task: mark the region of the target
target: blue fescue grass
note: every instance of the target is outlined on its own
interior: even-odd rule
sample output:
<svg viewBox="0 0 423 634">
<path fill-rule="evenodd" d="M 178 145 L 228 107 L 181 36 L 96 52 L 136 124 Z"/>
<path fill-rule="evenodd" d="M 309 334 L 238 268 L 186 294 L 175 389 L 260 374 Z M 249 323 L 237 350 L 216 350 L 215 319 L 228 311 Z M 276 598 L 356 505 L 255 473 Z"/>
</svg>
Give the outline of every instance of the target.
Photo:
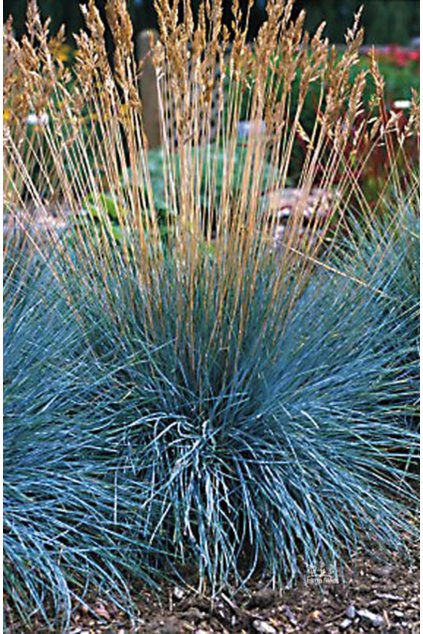
<svg viewBox="0 0 423 634">
<path fill-rule="evenodd" d="M 295 269 L 286 270 L 284 251 L 252 249 L 243 254 L 242 267 L 229 251 L 198 250 L 183 258 L 176 244 L 169 242 L 166 257 L 156 261 L 143 260 L 135 235 L 130 236 L 132 258 L 129 265 L 120 249 L 106 249 L 99 239 L 88 232 L 83 246 L 66 232 L 56 246 L 56 257 L 47 262 L 12 251 L 6 262 L 5 303 L 5 513 L 6 591 L 14 611 L 27 623 L 36 614 L 65 631 L 73 606 L 89 599 L 89 591 L 104 593 L 130 611 L 129 585 L 135 577 L 147 583 L 167 576 L 216 592 L 229 585 L 243 586 L 253 574 L 261 574 L 282 585 L 323 565 L 337 571 L 357 547 L 375 540 L 389 550 L 400 550 L 412 528 L 410 520 L 414 498 L 408 464 L 416 452 L 417 436 L 402 425 L 411 395 L 408 367 L 408 309 L 398 311 L 392 288 L 404 291 L 407 281 L 398 277 L 408 251 L 392 248 L 403 236 L 401 224 L 382 251 L 391 258 L 378 266 L 361 268 L 374 248 L 362 238 L 350 241 L 346 255 L 318 266 L 307 284 L 297 282 Z M 150 286 L 140 284 L 139 264 L 148 263 L 153 274 Z"/>
<path fill-rule="evenodd" d="M 420 204 L 418 191 L 415 183 L 402 193 L 394 191 L 380 202 L 378 213 L 373 215 L 369 222 L 365 215 L 352 224 L 348 238 L 340 242 L 335 252 L 334 264 L 339 271 L 355 279 L 357 283 L 369 286 L 373 291 L 373 311 L 391 317 L 395 335 L 390 337 L 392 352 L 397 351 L 402 380 L 409 386 L 402 402 L 410 415 L 409 420 L 417 422 L 419 411 L 419 333 L 420 311 Z M 389 333 L 385 332 L 385 339 L 389 339 Z"/>
<path fill-rule="evenodd" d="M 283 306 L 291 300 L 289 286 L 284 297 L 269 297 L 269 275 L 275 275 L 278 258 L 270 259 L 258 278 L 245 323 L 244 346 L 239 350 L 239 325 L 233 322 L 230 301 L 218 329 L 228 346 L 210 345 L 210 332 L 216 327 L 216 316 L 202 300 L 204 274 L 197 280 L 195 349 L 183 338 L 176 349 L 176 301 L 180 296 L 172 261 L 167 261 L 160 281 L 167 309 L 148 331 L 144 315 L 152 302 L 117 255 L 105 278 L 113 300 L 104 311 L 104 287 L 98 278 L 88 298 L 85 284 L 77 302 L 80 277 L 66 280 L 75 302 L 72 312 L 62 299 L 47 265 L 13 251 L 6 260 L 5 317 L 5 588 L 14 611 L 26 622 L 36 612 L 47 621 L 61 618 L 64 629 L 74 604 L 84 600 L 88 589 L 112 594 L 119 605 L 129 608 L 128 579 L 137 577 L 149 582 L 155 565 L 216 591 L 229 583 L 243 584 L 256 571 L 284 584 L 306 570 L 314 571 L 322 564 L 336 568 L 368 536 L 391 548 L 400 548 L 412 494 L 403 465 L 415 450 L 416 435 L 401 428 L 402 407 L 396 405 L 396 397 L 406 398 L 408 387 L 397 351 L 399 340 L 405 344 L 404 325 L 391 310 L 375 311 L 376 287 L 386 284 L 380 270 L 367 286 L 333 273 L 319 272 L 287 317 Z M 175 543 L 173 558 L 165 556 L 163 545 Z M 204 253 L 204 268 L 213 267 L 213 260 Z M 263 315 L 271 331 L 263 330 Z"/>
<path fill-rule="evenodd" d="M 103 417 L 107 418 L 107 408 L 95 403 L 103 389 L 94 364 L 87 365 L 86 343 L 75 318 L 61 295 L 51 270 L 51 265 L 18 241 L 16 246 L 13 238 L 6 246 L 4 296 L 4 582 L 6 597 L 6 613 L 9 623 L 17 619 L 30 628 L 44 622 L 58 631 L 66 631 L 72 611 L 76 606 L 89 600 L 89 595 L 101 594 L 127 611 L 131 605 L 126 575 L 153 584 L 148 558 L 157 559 L 161 555 L 143 543 L 140 534 L 140 518 L 124 496 L 117 500 L 116 473 L 110 474 L 109 464 L 113 451 L 107 447 L 97 429 Z M 143 556 L 143 568 L 138 570 L 137 559 Z M 94 407 L 98 415 L 91 416 Z"/>
<path fill-rule="evenodd" d="M 389 300 L 395 302 L 398 316 L 407 315 L 414 316 L 414 326 L 416 335 L 419 308 L 420 274 L 420 255 L 419 251 L 420 241 L 420 222 L 419 213 L 420 201 L 418 191 L 415 185 L 407 191 L 388 195 L 379 204 L 378 214 L 372 215 L 371 219 L 359 218 L 352 226 L 348 240 L 339 245 L 341 253 L 338 257 L 338 261 L 344 262 L 343 270 L 369 284 L 377 284 L 376 299 L 389 305 Z"/>
<path fill-rule="evenodd" d="M 148 583 L 169 577 L 213 593 L 244 585 L 256 573 L 281 586 L 324 565 L 334 574 L 359 546 L 379 545 L 400 551 L 413 529 L 413 476 L 410 467 L 416 453 L 416 433 L 403 425 L 413 390 L 408 329 L 415 311 L 395 304 L 395 287 L 404 292 L 407 269 L 394 246 L 405 237 L 401 223 L 379 251 L 379 266 L 366 265 L 380 233 L 370 212 L 365 227 L 322 261 L 322 246 L 333 224 L 341 224 L 349 200 L 362 201 L 353 179 L 369 157 L 346 148 L 360 148 L 361 133 L 378 144 L 391 141 L 382 117 L 357 127 L 366 77 L 360 73 L 352 84 L 349 73 L 357 63 L 362 34 L 356 17 L 343 55 L 336 63 L 320 28 L 311 40 L 303 31 L 303 15 L 290 22 L 290 3 L 269 3 L 269 18 L 251 50 L 240 14 L 234 15 L 234 46 L 228 51 L 228 35 L 221 22 L 221 3 L 215 1 L 210 25 L 205 11 L 195 30 L 187 2 L 179 24 L 174 3 L 157 2 L 162 40 L 150 56 L 157 72 L 163 130 L 169 122 L 173 133 L 163 137 L 163 155 L 156 171 L 149 164 L 142 102 L 139 98 L 139 66 L 134 58 L 130 19 L 122 0 L 108 2 L 106 10 L 115 50 L 112 66 L 104 38 L 105 28 L 93 1 L 83 6 L 89 34 L 78 35 L 75 78 L 52 59 L 48 31 L 31 3 L 28 19 L 30 37 L 21 44 L 7 37 L 20 79 L 9 73 L 9 98 L 32 112 L 45 108 L 49 123 L 38 130 L 53 162 L 47 170 L 35 147 L 28 154 L 15 119 L 8 127 L 6 174 L 9 209 L 19 219 L 29 198 L 42 211 L 53 201 L 65 229 L 35 237 L 39 254 L 51 253 L 44 268 L 38 255 L 32 268 L 23 258 L 6 275 L 5 443 L 6 465 L 6 593 L 15 610 L 26 623 L 39 614 L 65 632 L 73 606 L 98 592 L 129 608 L 129 587 L 136 578 Z M 276 217 L 270 199 L 286 187 L 294 140 L 300 133 L 307 146 L 300 182 L 303 196 L 289 218 L 281 245 L 274 245 Z M 251 91 L 251 120 L 265 122 L 265 131 L 246 138 L 240 164 L 238 130 L 244 74 L 253 64 L 258 72 Z M 310 138 L 300 124 L 303 101 L 315 81 L 323 82 L 318 116 Z M 331 193 L 331 212 L 315 213 L 304 228 L 306 202 L 318 181 Z M 210 123 L 213 87 L 218 88 L 218 121 L 214 132 Z M 170 212 L 164 219 L 153 187 L 159 172 L 162 179 L 160 198 Z M 292 109 L 292 82 L 301 75 L 301 99 Z M 285 63 L 272 66 L 276 82 L 268 82 L 268 64 L 278 54 Z M 211 136 L 221 150 L 219 161 L 210 159 Z M 226 71 L 232 87 L 227 94 L 219 80 Z M 378 90 L 382 83 L 374 65 L 372 71 Z M 275 100 L 277 84 L 283 89 L 282 99 Z"/>
<path fill-rule="evenodd" d="M 382 235 L 356 232 L 343 246 L 342 254 L 317 267 L 306 288 L 289 279 L 275 296 L 273 283 L 284 261 L 283 252 L 251 252 L 241 272 L 227 264 L 223 272 L 220 258 L 212 252 L 199 251 L 194 285 L 188 276 L 192 266 L 171 253 L 156 268 L 157 286 L 149 291 L 139 285 L 136 250 L 130 268 L 118 250 L 102 253 L 102 268 L 97 266 L 100 253 L 91 248 L 91 261 L 66 234 L 61 238 L 72 258 L 45 261 L 21 248 L 11 248 L 5 263 L 5 587 L 12 613 L 28 623 L 36 615 L 64 632 L 74 607 L 99 591 L 131 612 L 129 586 L 135 578 L 150 584 L 166 575 L 217 592 L 228 585 L 243 586 L 253 574 L 261 574 L 282 585 L 323 565 L 337 572 L 357 547 L 375 540 L 389 550 L 400 550 L 412 528 L 413 487 L 409 466 L 417 451 L 417 434 L 402 425 L 415 391 L 409 358 L 415 306 L 410 290 L 415 288 L 415 217 L 406 215 L 408 231 L 401 222 L 387 235 L 378 267 L 367 265 Z M 219 314 L 221 274 L 226 277 L 224 311 Z M 414 307 L 401 309 L 393 289 Z"/>
<path fill-rule="evenodd" d="M 307 290 L 299 298 L 297 285 L 286 284 L 276 296 L 271 280 L 280 275 L 281 257 L 265 255 L 253 275 L 256 254 L 242 270 L 242 287 L 234 269 L 224 271 L 238 283 L 226 288 L 225 310 L 220 316 L 212 298 L 220 298 L 218 259 L 203 253 L 191 297 L 188 270 L 181 273 L 181 262 L 170 255 L 157 271 L 160 302 L 139 286 L 136 268 L 128 268 L 116 253 L 107 267 L 106 260 L 93 288 L 69 286 L 88 333 L 95 332 L 92 343 L 98 365 L 104 364 L 111 379 L 109 392 L 114 413 L 102 431 L 119 457 L 116 467 L 123 497 L 129 485 L 145 520 L 144 533 L 152 544 L 171 538 L 180 561 L 180 575 L 187 580 L 187 568 L 200 586 L 216 592 L 229 583 L 242 586 L 255 571 L 269 576 L 277 583 L 287 583 L 306 571 L 314 572 L 321 564 L 337 568 L 363 541 L 375 539 L 389 549 L 401 549 L 404 534 L 412 530 L 408 519 L 413 493 L 405 464 L 416 452 L 416 435 L 403 429 L 404 403 L 409 401 L 410 386 L 403 357 L 408 341 L 395 310 L 378 311 L 378 288 L 386 282 L 379 269 L 366 282 L 318 269 Z M 85 310 L 78 302 L 78 296 L 84 303 L 88 292 L 90 299 Z M 94 265 L 88 278 L 96 275 Z"/>
</svg>

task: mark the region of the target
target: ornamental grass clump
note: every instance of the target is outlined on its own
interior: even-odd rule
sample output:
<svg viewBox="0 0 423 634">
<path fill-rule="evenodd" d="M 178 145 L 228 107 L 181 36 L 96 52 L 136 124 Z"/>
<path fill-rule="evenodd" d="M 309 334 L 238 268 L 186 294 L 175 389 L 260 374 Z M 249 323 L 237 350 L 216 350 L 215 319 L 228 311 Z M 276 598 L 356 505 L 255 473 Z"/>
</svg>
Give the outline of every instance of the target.
<svg viewBox="0 0 423 634">
<path fill-rule="evenodd" d="M 355 126 L 366 78 L 362 72 L 349 81 L 363 35 L 357 21 L 347 33 L 345 54 L 339 59 L 319 28 L 311 38 L 303 29 L 304 14 L 291 18 L 292 2 L 269 1 L 268 18 L 253 44 L 246 43 L 247 19 L 234 1 L 231 30 L 222 25 L 222 2 L 202 2 L 195 18 L 188 3 L 156 2 L 161 37 L 151 51 L 157 82 L 162 127 L 161 208 L 157 209 L 139 88 L 144 65 L 134 58 L 132 25 L 122 0 L 106 2 L 107 25 L 113 37 L 112 51 L 106 47 L 106 28 L 92 0 L 82 6 L 88 29 L 76 36 L 75 68 L 71 71 L 54 58 L 47 26 L 42 24 L 34 4 L 30 3 L 27 37 L 19 43 L 7 34 L 7 47 L 13 63 L 5 80 L 7 101 L 15 115 L 6 128 L 6 199 L 10 215 L 25 225 L 38 253 L 51 253 L 51 272 L 84 350 L 75 359 L 86 364 L 92 398 L 72 401 L 71 411 L 91 429 L 96 450 L 79 452 L 81 483 L 92 468 L 100 485 L 106 487 L 120 512 L 109 517 L 110 529 L 132 544 L 109 562 L 129 569 L 127 574 L 150 574 L 149 566 L 215 593 L 230 584 L 239 587 L 257 572 L 282 585 L 322 564 L 338 568 L 356 546 L 375 538 L 389 548 L 400 548 L 403 535 L 412 531 L 408 515 L 413 496 L 405 466 L 416 438 L 400 426 L 400 413 L 390 411 L 390 393 L 402 390 L 395 370 L 400 362 L 386 333 L 395 327 L 392 314 L 375 314 L 371 307 L 376 290 L 366 281 L 352 285 L 350 274 L 339 275 L 329 256 L 334 242 L 344 226 L 351 198 L 361 199 L 351 172 L 369 155 L 344 151 L 365 136 L 368 152 L 395 133 L 395 120 L 376 116 Z M 294 140 L 299 133 L 308 145 L 299 182 L 301 193 L 280 241 L 274 241 L 277 217 L 269 200 L 286 186 Z M 331 212 L 312 214 L 305 232 L 305 206 L 318 177 L 318 183 L 332 194 Z M 303 103 L 314 81 L 321 85 L 318 114 L 311 134 L 300 125 Z M 18 119 L 29 111 L 45 115 L 38 141 L 28 144 Z M 47 214 L 51 207 L 62 222 L 48 224 L 40 236 L 33 236 L 22 211 Z M 240 174 L 238 124 L 246 92 L 250 120 L 260 123 L 244 142 Z M 87 564 L 85 582 L 104 589 Z M 291 87 L 300 76 L 299 98 L 293 103 Z M 76 376 L 65 393 L 71 396 L 81 380 Z M 217 99 L 217 121 L 212 130 L 211 109 Z M 251 65 L 255 67 L 253 86 L 245 84 Z M 72 460 L 84 435 L 68 448 Z M 103 532 L 100 502 L 95 520 Z"/>
</svg>

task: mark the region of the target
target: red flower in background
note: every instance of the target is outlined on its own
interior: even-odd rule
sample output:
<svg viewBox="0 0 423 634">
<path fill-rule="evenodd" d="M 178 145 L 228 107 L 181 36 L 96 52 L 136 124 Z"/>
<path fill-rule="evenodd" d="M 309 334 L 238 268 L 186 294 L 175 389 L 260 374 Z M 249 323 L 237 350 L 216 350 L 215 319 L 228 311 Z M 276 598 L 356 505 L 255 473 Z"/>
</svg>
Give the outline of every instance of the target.
<svg viewBox="0 0 423 634">
<path fill-rule="evenodd" d="M 410 63 L 415 61 L 416 62 L 420 62 L 420 52 L 417 50 L 408 50 L 401 47 L 397 45 L 392 45 L 388 47 L 387 52 L 389 59 L 393 61 L 397 66 L 402 67 L 406 66 Z"/>
<path fill-rule="evenodd" d="M 410 61 L 415 61 L 419 62 L 420 60 L 420 51 L 418 50 L 414 50 L 416 51 L 410 51 L 409 53 L 409 57 Z"/>
</svg>

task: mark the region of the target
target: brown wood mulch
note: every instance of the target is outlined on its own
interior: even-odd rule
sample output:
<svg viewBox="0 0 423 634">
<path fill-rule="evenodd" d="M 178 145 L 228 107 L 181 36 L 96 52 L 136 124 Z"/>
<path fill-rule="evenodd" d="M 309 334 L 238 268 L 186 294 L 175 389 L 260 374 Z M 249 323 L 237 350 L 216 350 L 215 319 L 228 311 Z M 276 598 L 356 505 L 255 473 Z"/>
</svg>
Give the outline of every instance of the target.
<svg viewBox="0 0 423 634">
<path fill-rule="evenodd" d="M 341 632 L 348 634 L 367 632 L 416 633 L 420 631 L 419 618 L 419 548 L 414 544 L 409 561 L 394 554 L 388 562 L 361 554 L 357 556 L 346 571 L 342 583 L 328 574 L 321 576 L 319 580 L 311 578 L 304 580 L 293 588 L 282 592 L 275 592 L 261 583 L 251 583 L 247 590 L 234 596 L 222 594 L 213 601 L 206 597 L 193 594 L 176 587 L 169 587 L 163 593 L 166 598 L 160 603 L 153 597 L 145 593 L 139 601 L 139 618 L 136 624 L 130 624 L 125 617 L 104 603 L 98 602 L 92 609 L 104 623 L 100 623 L 90 613 L 81 611 L 76 613 L 69 634 L 286 634 L 294 632 L 306 632 L 334 634 Z"/>
</svg>

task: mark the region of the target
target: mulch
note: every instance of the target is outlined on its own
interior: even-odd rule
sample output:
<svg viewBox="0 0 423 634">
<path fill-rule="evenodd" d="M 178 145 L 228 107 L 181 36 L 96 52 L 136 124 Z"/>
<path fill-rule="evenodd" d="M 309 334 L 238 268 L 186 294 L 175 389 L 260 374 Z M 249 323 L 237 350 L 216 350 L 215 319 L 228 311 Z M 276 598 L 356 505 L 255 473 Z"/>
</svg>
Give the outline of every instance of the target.
<svg viewBox="0 0 423 634">
<path fill-rule="evenodd" d="M 387 561 L 359 553 L 349 565 L 341 582 L 327 573 L 317 578 L 305 579 L 292 588 L 277 593 L 262 582 L 252 582 L 246 591 L 234 595 L 222 594 L 213 600 L 176 587 L 164 588 L 161 602 L 145 593 L 138 602 L 139 618 L 136 624 L 130 624 L 123 614 L 119 614 L 110 606 L 98 601 L 92 609 L 103 622 L 93 618 L 93 614 L 81 611 L 76 613 L 69 634 L 286 634 L 294 632 L 305 632 L 334 634 L 341 632 L 348 634 L 366 632 L 419 633 L 419 546 L 414 544 L 409 561 L 395 554 Z"/>
</svg>

